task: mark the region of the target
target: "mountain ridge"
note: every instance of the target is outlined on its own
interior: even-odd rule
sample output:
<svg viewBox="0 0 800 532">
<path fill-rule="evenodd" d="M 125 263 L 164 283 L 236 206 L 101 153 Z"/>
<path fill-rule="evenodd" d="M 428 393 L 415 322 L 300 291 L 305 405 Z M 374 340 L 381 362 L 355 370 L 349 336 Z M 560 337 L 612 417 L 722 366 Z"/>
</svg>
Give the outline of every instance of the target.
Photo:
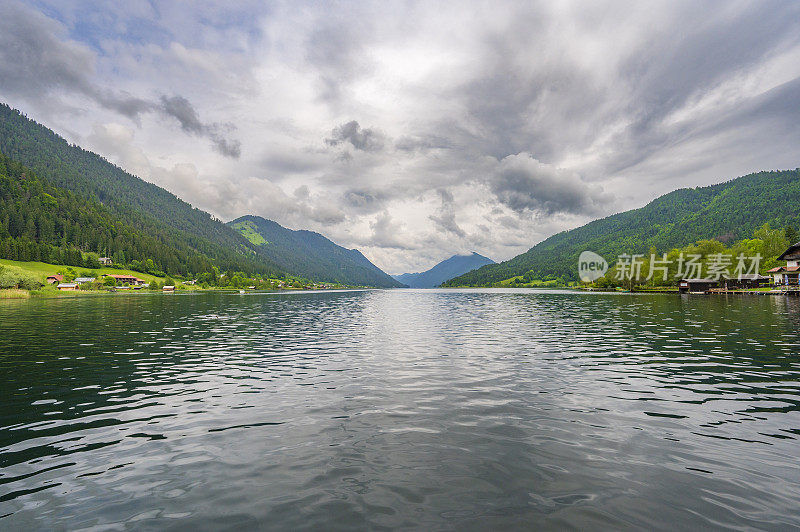
<svg viewBox="0 0 800 532">
<path fill-rule="evenodd" d="M 228 225 L 238 231 L 256 246 L 256 252 L 289 271 L 323 281 L 362 286 L 372 286 L 386 288 L 403 286 L 368 260 L 359 250 L 345 248 L 336 244 L 322 234 L 305 229 L 295 230 L 286 228 L 274 221 L 255 215 L 247 215 L 228 221 Z"/>
<path fill-rule="evenodd" d="M 445 286 L 486 286 L 520 275 L 541 280 L 557 279 L 563 282 L 577 281 L 577 260 L 581 252 L 587 250 L 597 252 L 611 262 L 622 253 L 647 253 L 652 246 L 660 252 L 690 244 L 699 240 L 712 238 L 727 242 L 748 237 L 765 222 L 777 228 L 800 224 L 800 212 L 796 207 L 800 202 L 800 169 L 757 172 L 705 187 L 678 189 L 658 197 L 643 207 L 626 211 L 595 220 L 580 227 L 553 235 L 512 259 L 493 265 L 489 265 L 448 280 Z"/>
<path fill-rule="evenodd" d="M 407 273 L 391 276 L 396 280 L 412 288 L 432 288 L 440 285 L 449 279 L 454 275 L 461 275 L 485 265 L 495 263 L 493 260 L 474 252 L 468 255 L 454 255 L 438 263 L 430 269 L 423 272 L 411 273 Z"/>
</svg>

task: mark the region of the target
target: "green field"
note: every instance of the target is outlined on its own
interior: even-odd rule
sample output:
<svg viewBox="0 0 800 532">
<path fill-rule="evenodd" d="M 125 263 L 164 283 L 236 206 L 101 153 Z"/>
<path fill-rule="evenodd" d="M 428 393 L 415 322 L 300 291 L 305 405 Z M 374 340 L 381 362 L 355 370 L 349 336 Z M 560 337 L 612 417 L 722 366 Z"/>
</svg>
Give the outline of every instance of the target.
<svg viewBox="0 0 800 532">
<path fill-rule="evenodd" d="M 63 272 L 70 268 L 79 276 L 84 272 L 90 272 L 90 277 L 99 277 L 104 274 L 123 275 L 129 275 L 137 277 L 144 280 L 149 283 L 153 281 L 157 281 L 163 284 L 164 278 L 131 270 L 110 268 L 103 268 L 95 269 L 72 266 L 58 265 L 54 265 L 41 262 L 21 262 L 4 259 L 0 259 L 0 266 L 7 268 L 20 270 L 33 276 L 44 283 L 47 276 Z"/>
<path fill-rule="evenodd" d="M 495 284 L 492 286 L 503 287 L 536 288 L 554 288 L 567 286 L 565 283 L 554 280 L 537 280 L 535 279 L 528 282 L 524 282 L 524 276 L 520 275 L 505 279 Z"/>
</svg>

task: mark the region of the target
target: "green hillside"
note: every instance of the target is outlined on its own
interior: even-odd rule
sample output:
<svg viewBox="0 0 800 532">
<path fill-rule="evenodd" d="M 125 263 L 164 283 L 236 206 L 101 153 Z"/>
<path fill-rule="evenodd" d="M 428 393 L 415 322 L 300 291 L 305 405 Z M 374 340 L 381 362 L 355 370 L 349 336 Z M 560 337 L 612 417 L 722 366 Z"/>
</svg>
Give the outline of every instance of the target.
<svg viewBox="0 0 800 532">
<path fill-rule="evenodd" d="M 621 253 L 646 253 L 652 246 L 661 251 L 684 246 L 702 239 L 716 239 L 727 243 L 747 237 L 766 222 L 773 227 L 800 226 L 800 169 L 783 171 L 760 172 L 708 187 L 678 190 L 660 197 L 643 207 L 597 220 L 578 228 L 557 234 L 536 245 L 526 252 L 503 263 L 488 265 L 448 281 L 445 286 L 480 286 L 499 282 L 520 275 L 533 279 L 561 279 L 565 281 L 577 280 L 577 260 L 582 251 L 591 250 L 613 261 Z"/>
<path fill-rule="evenodd" d="M 206 271 L 215 266 L 220 269 L 272 275 L 280 273 L 281 269 L 266 257 L 256 253 L 256 246 L 237 232 L 205 212 L 193 207 L 162 188 L 144 181 L 126 172 L 98 155 L 68 143 L 49 129 L 29 119 L 7 105 L 0 104 L 0 153 L 29 168 L 47 185 L 65 189 L 75 196 L 71 201 L 86 200 L 93 210 L 104 208 L 104 215 L 125 226 L 125 230 L 134 235 L 159 270 L 182 274 Z M 62 245 L 75 245 L 84 250 L 106 254 L 122 264 L 130 261 L 130 246 L 122 239 L 109 235 L 93 238 L 91 242 L 71 241 L 78 233 L 65 235 L 61 241 Z M 89 225 L 86 230 L 105 230 Z M 149 239 L 146 247 L 142 239 Z"/>
<path fill-rule="evenodd" d="M 107 250 L 112 250 L 122 264 L 133 263 L 151 264 L 151 270 L 161 271 L 155 264 L 182 264 L 192 272 L 201 272 L 212 268 L 209 260 L 185 246 L 174 248 L 146 233 L 134 229 L 122 218 L 99 203 L 54 186 L 25 167 L 0 154 L 0 258 L 23 261 L 39 261 L 83 267 L 100 267 L 96 258 Z M 171 272 L 179 272 L 180 268 L 175 267 Z"/>
<path fill-rule="evenodd" d="M 47 276 L 65 271 L 69 271 L 70 266 L 66 266 L 35 261 L 29 262 L 22 262 L 5 259 L 0 259 L 0 268 L 24 272 L 30 275 L 41 283 L 45 283 Z M 74 267 L 72 269 L 79 277 L 86 273 L 88 277 L 94 277 L 99 278 L 103 275 L 128 275 L 140 278 L 148 283 L 157 282 L 163 284 L 164 278 L 132 270 L 107 267 L 96 268 Z"/>
<path fill-rule="evenodd" d="M 288 271 L 317 280 L 351 285 L 383 287 L 398 287 L 402 285 L 373 264 L 357 250 L 342 248 L 320 234 L 311 231 L 287 229 L 273 221 L 255 216 L 245 216 L 229 222 L 229 225 L 237 230 L 257 246 L 258 253 Z"/>
</svg>

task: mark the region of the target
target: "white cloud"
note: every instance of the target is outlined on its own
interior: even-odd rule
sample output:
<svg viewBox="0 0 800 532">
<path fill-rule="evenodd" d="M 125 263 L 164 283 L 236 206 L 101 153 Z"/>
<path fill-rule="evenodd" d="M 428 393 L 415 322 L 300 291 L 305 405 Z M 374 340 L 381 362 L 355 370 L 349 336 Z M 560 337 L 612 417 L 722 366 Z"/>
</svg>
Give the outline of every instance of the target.
<svg viewBox="0 0 800 532">
<path fill-rule="evenodd" d="M 366 2 L 341 5 L 286 2 L 207 3 L 201 11 L 184 2 L 106 4 L 87 13 L 81 2 L 45 0 L 32 4 L 4 3 L 0 27 L 0 97 L 58 132 L 225 220 L 252 213 L 292 227 L 316 230 L 345 246 L 356 246 L 380 266 L 393 272 L 424 270 L 450 254 L 477 251 L 498 261 L 509 258 L 550 235 L 620 209 L 636 207 L 679 186 L 710 184 L 755 170 L 798 166 L 800 103 L 800 5 L 776 2 L 767 11 L 756 4 L 705 4 L 674 2 L 631 4 L 613 2 L 393 3 Z"/>
</svg>

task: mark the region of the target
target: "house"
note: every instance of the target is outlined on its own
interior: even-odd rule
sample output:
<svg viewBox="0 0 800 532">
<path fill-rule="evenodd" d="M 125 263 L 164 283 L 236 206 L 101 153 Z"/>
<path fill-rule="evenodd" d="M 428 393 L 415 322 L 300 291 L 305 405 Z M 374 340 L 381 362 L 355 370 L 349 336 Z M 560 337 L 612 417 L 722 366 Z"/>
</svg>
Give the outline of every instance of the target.
<svg viewBox="0 0 800 532">
<path fill-rule="evenodd" d="M 123 285 L 141 285 L 145 284 L 145 281 L 136 277 L 128 275 L 108 275 L 108 277 L 115 279 L 118 284 Z"/>
<path fill-rule="evenodd" d="M 679 283 L 679 293 L 707 293 L 712 288 L 716 288 L 719 284 L 717 280 L 711 279 L 699 279 L 696 278 L 692 279 L 681 279 Z"/>
<path fill-rule="evenodd" d="M 781 266 L 782 267 L 776 267 L 771 269 L 766 272 L 773 277 L 773 285 L 780 285 L 782 280 L 783 272 L 785 272 L 786 268 Z"/>
<path fill-rule="evenodd" d="M 46 282 L 49 284 L 60 283 L 63 281 L 63 275 L 59 275 L 57 274 L 55 275 L 51 275 L 46 278 Z"/>
<path fill-rule="evenodd" d="M 99 259 L 98 257 L 98 262 L 103 266 L 111 266 L 113 263 L 112 259 L 108 257 L 100 257 Z"/>
<path fill-rule="evenodd" d="M 81 284 L 94 282 L 96 278 L 92 277 L 78 277 L 74 279 L 75 283 L 80 285 Z"/>
<path fill-rule="evenodd" d="M 166 285 L 162 287 L 162 291 L 165 292 L 174 292 L 175 290 L 175 286 L 173 285 Z"/>
<path fill-rule="evenodd" d="M 770 281 L 770 277 L 759 275 L 761 274 L 744 274 L 736 277 L 724 277 L 722 281 L 723 287 L 729 290 L 740 289 L 755 289 L 760 287 L 769 285 Z"/>
<path fill-rule="evenodd" d="M 57 285 L 57 289 L 61 291 L 75 291 L 79 289 L 78 284 L 74 283 L 60 283 Z"/>
<path fill-rule="evenodd" d="M 797 286 L 800 284 L 799 280 L 800 274 L 800 241 L 787 249 L 777 260 L 787 262 L 786 266 L 776 267 L 767 272 L 773 275 L 775 284 L 785 286 Z"/>
</svg>

